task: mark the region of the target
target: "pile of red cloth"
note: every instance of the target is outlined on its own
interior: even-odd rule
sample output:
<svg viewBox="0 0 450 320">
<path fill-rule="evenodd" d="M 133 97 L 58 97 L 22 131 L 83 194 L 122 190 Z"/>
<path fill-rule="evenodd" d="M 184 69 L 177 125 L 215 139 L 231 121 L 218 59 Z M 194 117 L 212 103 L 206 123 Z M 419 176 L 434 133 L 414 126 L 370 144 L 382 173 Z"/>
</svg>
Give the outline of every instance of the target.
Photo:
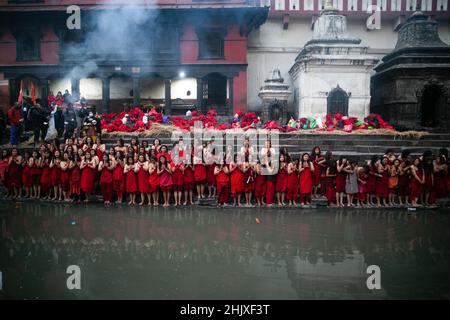
<svg viewBox="0 0 450 320">
<path fill-rule="evenodd" d="M 343 116 L 343 115 L 338 113 L 334 115 L 334 117 L 328 114 L 326 115 L 325 124 L 323 130 L 331 131 L 336 130 L 342 130 L 346 132 L 352 132 L 353 130 L 366 129 L 386 129 L 393 130 L 394 128 L 383 120 L 381 116 L 376 114 L 371 114 L 364 119 L 364 121 L 361 121 L 354 117 Z"/>
</svg>

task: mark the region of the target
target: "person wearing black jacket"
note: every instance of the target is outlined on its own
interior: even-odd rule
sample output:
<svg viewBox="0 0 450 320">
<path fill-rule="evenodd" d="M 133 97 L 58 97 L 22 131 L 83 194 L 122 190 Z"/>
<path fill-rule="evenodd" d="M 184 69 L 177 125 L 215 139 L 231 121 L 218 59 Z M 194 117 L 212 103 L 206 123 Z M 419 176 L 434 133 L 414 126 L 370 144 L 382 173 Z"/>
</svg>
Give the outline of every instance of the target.
<svg viewBox="0 0 450 320">
<path fill-rule="evenodd" d="M 34 144 L 37 145 L 40 140 L 44 141 L 47 133 L 49 120 L 49 112 L 39 104 L 36 104 L 29 109 L 28 116 L 28 128 L 34 132 Z"/>
<path fill-rule="evenodd" d="M 64 113 L 64 139 L 66 140 L 73 137 L 76 129 L 77 129 L 78 125 L 77 120 L 77 116 L 76 112 L 73 107 L 69 105 L 65 110 Z"/>
<path fill-rule="evenodd" d="M 64 130 L 64 125 L 65 127 L 64 120 L 64 115 L 62 110 L 60 106 L 58 106 L 56 112 L 55 110 L 54 117 L 55 129 L 56 129 L 58 134 L 58 138 L 61 138 L 63 134 Z"/>
</svg>

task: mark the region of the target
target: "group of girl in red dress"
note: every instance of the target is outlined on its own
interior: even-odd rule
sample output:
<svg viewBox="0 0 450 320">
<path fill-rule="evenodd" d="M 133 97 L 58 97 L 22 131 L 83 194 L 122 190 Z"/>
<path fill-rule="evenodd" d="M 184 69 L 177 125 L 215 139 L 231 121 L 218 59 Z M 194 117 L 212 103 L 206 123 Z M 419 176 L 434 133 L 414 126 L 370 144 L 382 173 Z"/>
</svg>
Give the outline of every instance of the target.
<svg viewBox="0 0 450 320">
<path fill-rule="evenodd" d="M 382 158 L 374 157 L 362 166 L 343 157 L 333 161 L 331 151 L 323 155 L 319 147 L 313 148 L 311 154 L 305 153 L 298 159 L 292 158 L 286 148 L 276 151 L 268 140 L 259 152 L 255 152 L 246 138 L 242 147 L 234 154 L 229 150 L 217 154 L 213 141 L 186 146 L 181 138 L 170 150 L 156 138 L 151 146 L 146 140 L 139 144 L 138 138 L 132 138 L 128 146 L 120 138 L 115 146 L 107 149 L 99 137 L 69 139 L 63 144 L 58 144 L 58 140 L 41 145 L 38 149 L 20 155 L 18 149 L 2 150 L 0 162 L 0 180 L 8 191 L 7 197 L 73 202 L 88 201 L 93 193 L 100 191 L 105 204 L 126 202 L 130 204 L 159 206 L 161 200 L 165 208 L 172 203 L 176 206 L 194 204 L 194 192 L 197 199 L 217 197 L 218 206 L 227 205 L 231 199 L 234 206 L 308 205 L 316 197 L 325 196 L 329 206 L 364 206 L 431 205 L 438 198 L 447 196 L 450 187 L 447 154 L 444 148 L 436 158 L 430 152 L 414 159 L 405 152 L 399 157 L 388 151 Z"/>
</svg>

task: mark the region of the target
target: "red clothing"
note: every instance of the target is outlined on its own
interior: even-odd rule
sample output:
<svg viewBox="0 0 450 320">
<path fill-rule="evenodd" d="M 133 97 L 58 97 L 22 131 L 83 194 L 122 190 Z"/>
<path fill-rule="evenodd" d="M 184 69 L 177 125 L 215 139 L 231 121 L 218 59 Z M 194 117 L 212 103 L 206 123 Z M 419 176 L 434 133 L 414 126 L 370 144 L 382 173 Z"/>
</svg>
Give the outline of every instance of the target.
<svg viewBox="0 0 450 320">
<path fill-rule="evenodd" d="M 79 194 L 80 186 L 81 174 L 80 167 L 77 165 L 76 165 L 72 168 L 71 172 L 70 189 L 70 193 L 73 194 Z"/>
<path fill-rule="evenodd" d="M 254 183 L 254 173 L 253 169 L 249 168 L 244 174 L 243 178 L 244 186 L 244 192 L 247 193 L 253 192 L 254 188 L 255 188 Z"/>
<path fill-rule="evenodd" d="M 221 170 L 216 176 L 217 191 L 218 203 L 221 204 L 227 203 L 229 199 L 229 183 L 230 179 L 228 175 L 224 172 Z"/>
<path fill-rule="evenodd" d="M 300 194 L 311 194 L 312 190 L 313 182 L 313 176 L 310 168 L 307 167 L 306 166 L 300 174 L 300 180 L 299 178 L 300 184 L 299 182 L 300 188 Z"/>
<path fill-rule="evenodd" d="M 376 182 L 377 178 L 374 174 L 376 169 L 375 168 L 374 166 L 370 166 L 369 169 L 369 174 L 367 184 L 367 192 L 370 194 L 375 194 L 376 192 Z"/>
<path fill-rule="evenodd" d="M 423 191 L 423 185 L 414 177 L 412 177 L 411 180 L 411 200 L 414 201 L 418 199 L 422 193 Z M 424 175 L 424 174 L 423 170 L 417 170 L 416 173 L 419 179 L 422 179 Z"/>
<path fill-rule="evenodd" d="M 22 185 L 21 166 L 16 163 L 12 161 L 8 168 L 8 182 L 10 187 L 13 188 L 20 188 Z"/>
<path fill-rule="evenodd" d="M 257 173 L 255 180 L 255 197 L 260 200 L 265 194 L 265 176 L 263 175 L 258 175 Z"/>
<path fill-rule="evenodd" d="M 157 171 L 156 169 L 150 174 L 149 175 L 149 180 L 148 178 L 149 186 L 149 193 L 153 193 L 156 192 L 159 186 L 159 174 L 158 176 Z"/>
<path fill-rule="evenodd" d="M 310 159 L 313 161 L 314 169 L 313 178 L 312 180 L 313 186 L 317 186 L 320 184 L 321 172 L 321 166 L 317 163 L 325 158 L 321 156 L 319 158 L 318 156 L 316 160 L 315 156 Z"/>
<path fill-rule="evenodd" d="M 33 184 L 33 182 L 31 174 L 31 167 L 27 164 L 23 167 L 22 172 L 22 183 L 24 187 L 31 187 Z"/>
<path fill-rule="evenodd" d="M 432 178 L 433 174 L 431 169 L 427 167 L 424 169 L 425 179 L 425 183 L 423 186 L 423 191 L 427 193 L 431 192 L 432 188 Z"/>
<path fill-rule="evenodd" d="M 137 180 L 135 172 L 132 169 L 125 174 L 125 191 L 128 193 L 133 193 L 137 192 L 138 188 L 137 184 Z"/>
<path fill-rule="evenodd" d="M 266 182 L 266 204 L 268 205 L 273 204 L 274 200 L 275 188 L 275 184 L 274 180 L 270 179 L 267 179 Z"/>
<path fill-rule="evenodd" d="M 195 164 L 194 167 L 194 178 L 196 183 L 203 183 L 206 179 L 206 169 L 205 165 L 201 164 Z"/>
<path fill-rule="evenodd" d="M 21 115 L 19 109 L 20 108 L 13 107 L 9 109 L 7 114 L 9 122 L 12 125 L 19 125 L 20 123 Z"/>
<path fill-rule="evenodd" d="M 326 177 L 327 180 L 326 185 L 327 183 L 326 192 L 326 196 L 328 205 L 329 205 L 335 201 L 336 190 L 335 185 L 335 181 L 336 181 L 335 177 Z"/>
<path fill-rule="evenodd" d="M 118 165 L 114 168 L 113 173 L 113 190 L 118 193 L 119 193 L 124 191 L 124 187 L 125 181 L 123 169 L 120 165 Z"/>
<path fill-rule="evenodd" d="M 49 165 L 44 165 L 40 179 L 41 189 L 42 187 L 43 191 L 47 191 L 52 185 L 52 170 L 47 166 Z"/>
<path fill-rule="evenodd" d="M 243 174 L 242 172 L 238 167 L 231 172 L 230 183 L 231 181 L 231 192 L 233 197 L 234 197 L 238 194 L 242 193 L 244 189 Z"/>
<path fill-rule="evenodd" d="M 87 166 L 81 170 L 80 187 L 83 192 L 88 193 L 92 193 L 94 188 L 95 173 L 94 169 L 88 166 Z"/>
<path fill-rule="evenodd" d="M 338 172 L 335 179 L 336 183 L 336 191 L 337 193 L 341 193 L 345 192 L 345 186 L 346 174 L 343 172 Z"/>
<path fill-rule="evenodd" d="M 215 184 L 215 178 L 214 174 L 215 166 L 217 165 L 213 164 L 208 164 L 206 167 L 206 174 L 207 182 L 208 186 L 214 186 Z"/>
<path fill-rule="evenodd" d="M 149 193 L 149 185 L 148 181 L 149 179 L 149 175 L 147 171 L 145 171 L 142 167 L 138 170 L 137 175 L 138 187 L 138 191 L 142 193 Z"/>
<path fill-rule="evenodd" d="M 389 191 L 388 184 L 389 186 L 389 174 L 387 170 L 384 170 L 383 174 L 382 172 L 382 177 L 377 177 L 376 182 L 376 195 L 381 198 L 385 198 L 388 197 Z"/>
<path fill-rule="evenodd" d="M 183 186 L 183 174 L 182 169 L 184 165 L 183 164 L 179 164 L 171 163 L 171 168 L 175 168 L 175 169 L 172 174 L 172 179 L 174 187 L 175 186 Z"/>
<path fill-rule="evenodd" d="M 53 95 L 48 95 L 47 99 L 48 103 L 48 106 L 51 106 L 53 101 L 54 103 L 56 99 L 57 98 Z"/>
<path fill-rule="evenodd" d="M 61 173 L 61 169 L 59 167 L 53 166 L 51 170 L 52 184 L 54 186 L 59 186 L 61 182 L 60 179 Z"/>
<path fill-rule="evenodd" d="M 192 190 L 194 185 L 194 180 L 195 180 L 194 176 L 194 172 L 191 166 L 187 166 L 184 170 L 183 182 L 183 186 L 185 190 Z"/>
<path fill-rule="evenodd" d="M 288 179 L 288 175 L 286 169 L 282 168 L 283 169 L 280 169 L 277 175 L 276 184 L 276 192 L 279 193 L 284 193 L 287 191 Z"/>
<path fill-rule="evenodd" d="M 298 196 L 299 184 L 299 179 L 297 173 L 298 172 L 292 172 L 294 173 L 287 174 L 287 190 L 286 199 L 289 201 L 296 201 Z"/>
<path fill-rule="evenodd" d="M 168 171 L 164 170 L 163 170 L 159 176 L 159 184 L 161 188 L 166 188 L 171 187 L 173 183 L 172 176 Z M 168 191 L 167 188 L 166 190 Z"/>
<path fill-rule="evenodd" d="M 63 191 L 69 191 L 70 187 L 71 172 L 72 171 L 67 169 L 65 170 L 61 170 L 60 181 Z"/>
<path fill-rule="evenodd" d="M 104 168 L 101 170 L 100 179 L 100 183 L 106 183 L 111 184 L 113 181 L 113 174 L 111 170 Z"/>
</svg>

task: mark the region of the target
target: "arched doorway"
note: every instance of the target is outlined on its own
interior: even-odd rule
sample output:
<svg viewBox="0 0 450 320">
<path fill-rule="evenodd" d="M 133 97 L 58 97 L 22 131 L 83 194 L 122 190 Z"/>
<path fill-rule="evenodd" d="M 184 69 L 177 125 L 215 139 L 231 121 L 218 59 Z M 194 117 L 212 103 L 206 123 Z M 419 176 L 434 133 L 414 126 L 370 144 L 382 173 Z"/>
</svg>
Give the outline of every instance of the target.
<svg viewBox="0 0 450 320">
<path fill-rule="evenodd" d="M 328 95 L 327 102 L 327 114 L 333 116 L 338 113 L 343 115 L 346 116 L 348 115 L 348 100 L 349 98 L 347 93 L 341 88 L 340 89 L 339 85 L 331 91 Z"/>
<path fill-rule="evenodd" d="M 439 86 L 435 85 L 429 85 L 424 88 L 421 99 L 420 114 L 420 120 L 421 126 L 426 127 L 436 127 L 440 125 L 440 119 L 444 116 L 441 112 L 441 105 L 444 98 L 441 90 Z"/>
<path fill-rule="evenodd" d="M 218 113 L 222 113 L 227 112 L 226 104 L 227 98 L 227 78 L 217 73 L 212 73 L 203 78 L 203 100 L 207 109 L 211 107 L 215 107 Z"/>
</svg>

